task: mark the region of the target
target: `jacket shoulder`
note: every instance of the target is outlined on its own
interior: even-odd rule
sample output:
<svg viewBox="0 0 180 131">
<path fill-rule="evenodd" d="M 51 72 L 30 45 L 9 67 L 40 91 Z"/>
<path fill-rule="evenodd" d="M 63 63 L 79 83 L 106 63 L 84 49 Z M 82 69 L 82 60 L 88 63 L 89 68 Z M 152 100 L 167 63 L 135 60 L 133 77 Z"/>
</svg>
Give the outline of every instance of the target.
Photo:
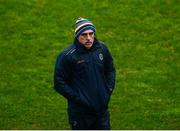
<svg viewBox="0 0 180 131">
<path fill-rule="evenodd" d="M 76 50 L 75 46 L 76 45 L 72 44 L 70 46 L 65 49 L 64 49 L 63 53 L 65 56 L 73 54 Z"/>
<path fill-rule="evenodd" d="M 98 39 L 98 42 L 103 51 L 105 51 L 105 53 L 108 49 L 106 45 L 103 41 L 99 41 Z"/>
<path fill-rule="evenodd" d="M 68 58 L 69 59 L 72 54 L 76 51 L 76 49 L 74 45 L 75 44 L 71 44 L 70 46 L 66 48 L 57 56 L 57 60 L 60 61 L 63 59 L 67 59 Z"/>
</svg>

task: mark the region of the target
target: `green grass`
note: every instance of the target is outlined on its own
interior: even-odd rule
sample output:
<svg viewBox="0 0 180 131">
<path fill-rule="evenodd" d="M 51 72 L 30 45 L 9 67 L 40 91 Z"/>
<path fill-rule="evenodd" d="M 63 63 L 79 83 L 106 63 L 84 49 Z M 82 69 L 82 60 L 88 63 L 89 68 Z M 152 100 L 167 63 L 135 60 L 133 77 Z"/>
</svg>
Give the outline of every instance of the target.
<svg viewBox="0 0 180 131">
<path fill-rule="evenodd" d="M 72 27 L 77 17 L 81 16 L 90 19 L 95 25 L 97 29 L 97 37 L 106 43 L 112 53 L 117 71 L 116 87 L 113 93 L 110 104 L 111 120 L 112 129 L 180 129 L 180 58 L 180 35 L 180 0 L 115 0 L 111 1 L 107 0 L 78 0 L 74 1 L 68 0 L 0 0 L 0 129 L 70 129 L 67 118 L 66 107 L 67 104 L 65 99 L 53 90 L 53 75 L 55 59 L 60 52 L 72 42 L 74 36 Z"/>
</svg>

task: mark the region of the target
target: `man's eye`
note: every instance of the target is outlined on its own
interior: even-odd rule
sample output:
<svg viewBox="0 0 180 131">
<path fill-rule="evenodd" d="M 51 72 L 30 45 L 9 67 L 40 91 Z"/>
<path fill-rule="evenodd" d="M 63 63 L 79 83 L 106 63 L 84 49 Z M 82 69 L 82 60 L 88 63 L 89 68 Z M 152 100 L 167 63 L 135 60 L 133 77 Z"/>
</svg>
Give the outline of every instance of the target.
<svg viewBox="0 0 180 131">
<path fill-rule="evenodd" d="M 85 33 L 80 34 L 83 36 L 87 36 L 87 34 Z"/>
<path fill-rule="evenodd" d="M 91 32 L 90 34 L 89 32 L 89 35 L 93 35 L 94 33 L 95 32 Z"/>
</svg>

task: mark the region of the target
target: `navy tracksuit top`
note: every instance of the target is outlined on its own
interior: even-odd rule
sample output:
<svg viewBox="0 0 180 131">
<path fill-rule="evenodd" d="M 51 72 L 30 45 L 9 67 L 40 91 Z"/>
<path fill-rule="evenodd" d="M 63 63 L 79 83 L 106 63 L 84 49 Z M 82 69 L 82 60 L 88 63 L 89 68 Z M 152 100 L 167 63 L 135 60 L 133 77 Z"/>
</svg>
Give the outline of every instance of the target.
<svg viewBox="0 0 180 131">
<path fill-rule="evenodd" d="M 106 46 L 101 42 L 95 39 L 95 40 L 91 49 L 87 49 L 82 45 L 75 39 L 73 44 L 63 51 L 58 57 L 55 65 L 54 82 L 54 87 L 56 91 L 65 97 L 68 101 L 68 109 L 73 112 L 100 112 L 104 111 L 108 108 L 108 104 L 110 99 L 110 96 L 114 88 L 115 82 L 115 68 L 113 64 L 113 60 L 111 55 Z"/>
</svg>

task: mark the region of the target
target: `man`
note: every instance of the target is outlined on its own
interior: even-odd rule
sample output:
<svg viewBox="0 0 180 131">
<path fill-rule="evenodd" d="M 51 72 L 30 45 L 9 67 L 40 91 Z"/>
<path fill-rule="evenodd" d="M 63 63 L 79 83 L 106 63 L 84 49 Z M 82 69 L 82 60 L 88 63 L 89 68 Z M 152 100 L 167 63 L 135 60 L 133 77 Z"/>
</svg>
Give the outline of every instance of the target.
<svg viewBox="0 0 180 131">
<path fill-rule="evenodd" d="M 75 38 L 73 44 L 66 49 L 58 56 L 55 67 L 54 80 L 54 84 L 55 90 L 66 98 L 68 102 L 68 111 L 69 121 L 71 128 L 76 130 L 83 129 L 90 129 L 88 130 L 95 129 L 101 129 L 106 130 L 110 129 L 110 122 L 109 118 L 108 105 L 112 91 L 113 91 L 115 83 L 115 70 L 112 57 L 109 51 L 105 45 L 101 42 L 96 39 L 95 35 L 96 31 L 95 27 L 92 22 L 87 19 L 82 18 L 78 18 L 75 25 Z"/>
</svg>

